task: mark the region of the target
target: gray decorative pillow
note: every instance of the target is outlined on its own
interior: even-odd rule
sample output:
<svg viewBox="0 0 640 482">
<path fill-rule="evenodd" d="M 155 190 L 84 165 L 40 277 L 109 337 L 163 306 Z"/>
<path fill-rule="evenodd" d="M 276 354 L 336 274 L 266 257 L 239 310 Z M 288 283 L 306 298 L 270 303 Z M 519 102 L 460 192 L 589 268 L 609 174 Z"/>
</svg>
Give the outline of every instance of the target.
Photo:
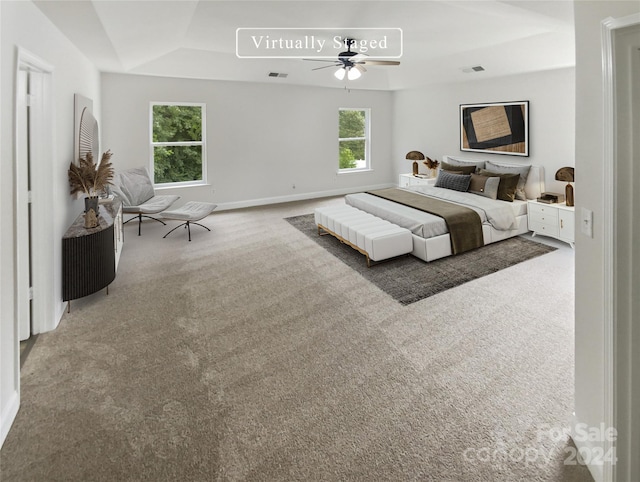
<svg viewBox="0 0 640 482">
<path fill-rule="evenodd" d="M 438 175 L 435 186 L 458 191 L 465 192 L 468 190 L 470 181 L 471 179 L 471 175 L 461 174 L 452 174 L 446 171 L 441 170 Z"/>
<path fill-rule="evenodd" d="M 497 173 L 485 170 L 481 170 L 479 174 L 489 177 L 493 177 L 500 176 L 500 181 L 497 195 L 497 199 L 506 201 L 513 202 L 515 198 L 515 193 L 519 177 L 518 173 L 508 174 Z"/>
<path fill-rule="evenodd" d="M 450 156 L 446 156 L 445 162 L 453 166 L 468 166 L 472 165 L 476 167 L 476 171 L 478 171 L 485 168 L 485 161 L 475 161 L 461 160 Z"/>
<path fill-rule="evenodd" d="M 469 188 L 469 192 L 493 199 L 497 199 L 499 185 L 500 183 L 500 177 L 492 177 L 476 174 L 471 174 L 471 178 Z"/>
<path fill-rule="evenodd" d="M 490 161 L 486 161 L 486 169 L 494 172 L 506 174 L 519 174 L 520 178 L 516 187 L 515 199 L 526 201 L 527 199 L 524 188 L 531 166 L 529 165 L 524 166 L 501 164 Z"/>
</svg>

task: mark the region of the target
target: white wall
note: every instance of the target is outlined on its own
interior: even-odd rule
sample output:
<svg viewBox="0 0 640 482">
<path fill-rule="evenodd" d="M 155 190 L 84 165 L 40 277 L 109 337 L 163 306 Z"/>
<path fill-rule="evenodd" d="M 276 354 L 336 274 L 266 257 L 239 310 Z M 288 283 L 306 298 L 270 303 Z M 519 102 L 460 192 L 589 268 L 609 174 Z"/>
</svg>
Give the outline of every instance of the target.
<svg viewBox="0 0 640 482">
<path fill-rule="evenodd" d="M 608 17 L 620 18 L 640 11 L 640 4 L 636 1 L 574 1 L 576 44 L 576 210 L 578 214 L 583 206 L 593 211 L 593 239 L 576 232 L 576 310 L 575 342 L 576 354 L 575 393 L 575 409 L 576 423 L 584 423 L 592 428 L 606 422 L 604 396 L 605 389 L 604 328 L 604 305 L 603 264 L 604 254 L 603 211 L 604 194 L 603 177 L 603 117 L 602 100 L 603 94 L 601 40 L 601 21 Z M 592 465 L 592 472 L 597 482 L 602 479 L 602 469 Z M 593 445 L 601 445 L 598 440 Z"/>
<path fill-rule="evenodd" d="M 50 319 L 43 320 L 43 325 L 48 329 L 53 329 L 57 324 L 64 309 L 61 297 L 61 239 L 68 226 L 82 210 L 80 201 L 72 201 L 68 193 L 67 168 L 73 157 L 74 99 L 73 94 L 77 92 L 94 99 L 94 109 L 99 120 L 100 110 L 100 80 L 98 72 L 31 2 L 1 1 L 0 5 L 1 15 L 1 77 L 0 182 L 1 219 L 0 242 L 0 265 L 2 274 L 0 278 L 0 331 L 2 347 L 0 354 L 0 407 L 1 425 L 0 442 L 3 441 L 12 419 L 13 404 L 17 402 L 19 387 L 19 368 L 16 364 L 19 348 L 14 309 L 14 260 L 16 244 L 25 240 L 16 240 L 14 234 L 14 223 L 23 221 L 14 219 L 14 92 L 17 46 L 25 49 L 54 67 L 53 79 L 54 109 L 54 145 L 49 147 L 54 176 L 50 181 L 52 203 L 48 207 L 53 223 L 50 251 L 54 266 L 52 285 L 56 302 Z"/>
<path fill-rule="evenodd" d="M 424 87 L 419 89 L 397 91 L 394 95 L 394 138 L 393 145 L 395 173 L 411 172 L 411 162 L 405 159 L 406 153 L 412 150 L 419 150 L 432 159 L 442 160 L 442 156 L 448 154 L 470 159 L 492 159 L 498 162 L 539 164 L 545 166 L 546 191 L 564 192 L 565 183 L 558 183 L 554 178 L 557 169 L 564 166 L 574 166 L 574 106 L 574 68 L 555 70 L 483 80 L 480 73 L 468 74 L 474 78 L 466 82 Z M 480 103 L 529 100 L 529 157 L 466 152 L 460 151 L 460 134 L 459 105 L 466 103 Z"/>
<path fill-rule="evenodd" d="M 102 77 L 103 105 L 103 145 L 114 152 L 112 161 L 116 170 L 149 165 L 149 103 L 153 101 L 188 102 L 206 102 L 207 149 L 209 186 L 171 189 L 183 197 L 176 206 L 189 200 L 211 201 L 227 208 L 341 193 L 393 182 L 391 159 L 391 108 L 392 96 L 391 92 L 329 89 L 312 87 L 166 78 L 104 73 Z M 338 175 L 337 119 L 339 107 L 371 107 L 373 171 Z"/>
</svg>

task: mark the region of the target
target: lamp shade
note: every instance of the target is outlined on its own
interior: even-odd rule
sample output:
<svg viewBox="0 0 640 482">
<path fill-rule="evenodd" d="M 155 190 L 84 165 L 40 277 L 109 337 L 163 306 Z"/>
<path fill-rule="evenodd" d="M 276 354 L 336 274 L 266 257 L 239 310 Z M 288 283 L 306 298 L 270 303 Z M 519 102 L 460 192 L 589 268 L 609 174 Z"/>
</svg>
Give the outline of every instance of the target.
<svg viewBox="0 0 640 482">
<path fill-rule="evenodd" d="M 555 175 L 555 179 L 559 181 L 570 182 L 574 182 L 574 168 L 572 167 L 563 167 L 558 170 Z"/>
<path fill-rule="evenodd" d="M 347 74 L 347 78 L 350 80 L 355 80 L 361 77 L 361 72 L 357 69 L 350 67 L 348 70 Z"/>
<path fill-rule="evenodd" d="M 334 74 L 334 76 L 339 80 L 343 80 L 346 72 L 344 68 L 340 67 Z"/>
<path fill-rule="evenodd" d="M 425 158 L 424 154 L 418 151 L 411 151 L 406 155 L 406 159 L 413 160 L 424 160 Z"/>
</svg>

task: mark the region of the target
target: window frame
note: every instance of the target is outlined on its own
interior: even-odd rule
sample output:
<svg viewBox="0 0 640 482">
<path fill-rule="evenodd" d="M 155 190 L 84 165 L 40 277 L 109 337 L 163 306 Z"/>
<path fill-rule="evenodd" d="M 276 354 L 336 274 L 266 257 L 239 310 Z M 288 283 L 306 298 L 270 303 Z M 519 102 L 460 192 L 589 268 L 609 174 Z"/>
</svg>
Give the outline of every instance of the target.
<svg viewBox="0 0 640 482">
<path fill-rule="evenodd" d="M 340 133 L 339 131 L 340 127 L 339 122 L 341 121 L 338 117 L 338 174 L 342 174 L 359 172 L 372 171 L 371 158 L 371 108 L 347 107 L 340 107 L 337 111 L 361 111 L 365 112 L 365 137 L 343 138 L 339 137 Z M 339 168 L 340 158 L 340 143 L 344 141 L 354 141 L 357 140 L 365 140 L 365 167 L 345 168 Z"/>
<path fill-rule="evenodd" d="M 149 141 L 150 145 L 149 162 L 150 176 L 153 181 L 154 188 L 173 188 L 208 185 L 207 175 L 206 134 L 206 103 L 190 102 L 167 102 L 151 101 L 149 109 Z M 201 107 L 201 141 L 160 142 L 153 142 L 154 113 L 154 106 L 176 106 Z M 155 183 L 155 147 L 161 147 L 164 146 L 201 146 L 202 164 L 201 163 L 202 175 L 202 180 L 181 181 L 161 183 Z"/>
</svg>

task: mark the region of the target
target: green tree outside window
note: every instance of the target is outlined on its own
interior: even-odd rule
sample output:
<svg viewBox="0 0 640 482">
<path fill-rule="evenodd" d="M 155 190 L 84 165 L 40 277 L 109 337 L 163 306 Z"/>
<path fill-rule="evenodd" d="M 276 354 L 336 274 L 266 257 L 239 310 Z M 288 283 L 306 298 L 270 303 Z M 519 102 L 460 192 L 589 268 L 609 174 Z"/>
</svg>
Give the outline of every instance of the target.
<svg viewBox="0 0 640 482">
<path fill-rule="evenodd" d="M 368 111 L 361 109 L 339 109 L 339 169 L 353 169 L 358 168 L 358 164 L 368 166 L 367 152 L 368 120 Z"/>
<path fill-rule="evenodd" d="M 204 154 L 203 117 L 204 105 L 174 104 L 153 104 L 152 109 L 152 141 L 154 182 L 158 184 L 197 181 L 203 181 L 203 160 Z"/>
</svg>

